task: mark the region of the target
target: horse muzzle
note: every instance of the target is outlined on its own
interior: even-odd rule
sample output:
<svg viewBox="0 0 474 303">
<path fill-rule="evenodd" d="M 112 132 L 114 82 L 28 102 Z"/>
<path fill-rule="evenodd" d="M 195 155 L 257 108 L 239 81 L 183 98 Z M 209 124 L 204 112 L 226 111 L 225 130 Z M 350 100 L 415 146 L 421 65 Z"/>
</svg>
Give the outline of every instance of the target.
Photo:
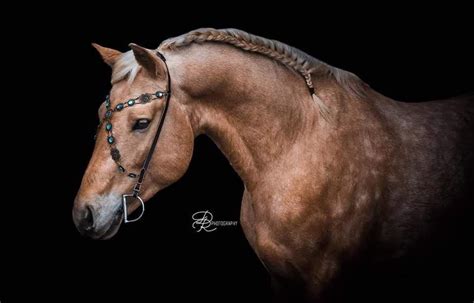
<svg viewBox="0 0 474 303">
<path fill-rule="evenodd" d="M 108 239 L 115 235 L 119 228 L 124 217 L 122 205 L 121 203 L 117 203 L 117 207 L 96 207 L 97 203 L 77 203 L 76 201 L 73 211 L 73 220 L 76 227 L 81 234 L 82 235 L 94 239 Z"/>
</svg>

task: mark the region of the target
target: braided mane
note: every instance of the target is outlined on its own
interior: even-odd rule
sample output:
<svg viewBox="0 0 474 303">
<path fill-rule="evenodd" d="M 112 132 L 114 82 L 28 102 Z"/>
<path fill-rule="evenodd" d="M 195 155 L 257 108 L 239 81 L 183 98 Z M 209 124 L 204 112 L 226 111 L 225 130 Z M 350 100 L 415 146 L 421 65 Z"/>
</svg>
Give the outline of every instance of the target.
<svg viewBox="0 0 474 303">
<path fill-rule="evenodd" d="M 362 82 L 358 77 L 351 73 L 329 65 L 311 56 L 300 50 L 278 41 L 264 38 L 236 29 L 223 29 L 201 28 L 179 36 L 163 41 L 158 48 L 160 50 L 171 50 L 187 46 L 193 43 L 201 44 L 205 42 L 218 42 L 228 44 L 245 51 L 261 54 L 281 63 L 301 75 L 305 81 L 311 95 L 316 104 L 318 104 L 322 116 L 326 119 L 329 117 L 329 109 L 316 94 L 312 79 L 312 75 L 325 76 L 333 76 L 336 81 L 345 89 L 349 92 L 358 95 L 363 93 L 362 86 Z M 138 66 L 134 67 L 131 61 L 133 61 L 133 55 L 129 53 L 129 57 L 124 55 L 117 65 L 123 66 L 114 70 L 114 74 L 111 82 L 115 82 L 122 79 L 128 75 L 130 80 L 136 75 Z"/>
<path fill-rule="evenodd" d="M 195 43 L 203 43 L 209 41 L 229 44 L 246 51 L 257 53 L 268 57 L 279 62 L 300 74 L 303 77 L 314 100 L 318 105 L 321 113 L 323 117 L 327 118 L 329 111 L 327 107 L 316 94 L 311 75 L 313 74 L 324 75 L 332 75 L 341 86 L 356 94 L 360 93 L 360 79 L 353 74 L 331 66 L 323 62 L 318 60 L 302 51 L 281 42 L 264 38 L 236 29 L 225 29 L 201 28 L 190 32 L 180 36 L 168 39 L 162 42 L 158 49 L 165 50 L 171 50 L 186 46 Z"/>
</svg>

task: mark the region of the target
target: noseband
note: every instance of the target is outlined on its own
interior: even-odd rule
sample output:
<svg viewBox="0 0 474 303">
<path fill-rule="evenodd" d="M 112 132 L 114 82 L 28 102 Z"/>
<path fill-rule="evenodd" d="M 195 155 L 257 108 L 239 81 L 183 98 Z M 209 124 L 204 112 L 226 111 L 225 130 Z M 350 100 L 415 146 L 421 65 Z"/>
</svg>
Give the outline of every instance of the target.
<svg viewBox="0 0 474 303">
<path fill-rule="evenodd" d="M 123 103 L 119 103 L 112 108 L 109 96 L 106 97 L 105 106 L 106 104 L 106 112 L 99 126 L 105 124 L 105 129 L 107 133 L 107 142 L 110 148 L 110 155 L 118 167 L 118 172 L 123 174 L 127 173 L 127 176 L 134 179 L 138 178 L 131 194 L 123 194 L 122 198 L 124 221 L 126 223 L 138 221 L 143 215 L 145 210 L 144 202 L 139 195 L 141 187 L 162 130 L 169 104 L 169 100 L 171 95 L 171 79 L 165 57 L 161 53 L 157 52 L 158 57 L 163 61 L 166 67 L 167 79 L 167 84 L 166 91 L 157 91 L 154 93 L 145 93 L 136 98 L 130 99 Z M 113 114 L 121 111 L 127 108 L 132 107 L 138 104 L 146 104 L 158 99 L 162 99 L 165 98 L 165 102 L 163 110 L 160 117 L 158 127 L 147 155 L 140 171 L 138 174 L 133 172 L 127 171 L 121 162 L 121 154 L 117 147 L 117 141 L 113 134 L 113 126 L 111 120 Z M 141 213 L 137 218 L 133 219 L 128 218 L 127 198 L 133 198 L 139 201 L 141 206 Z"/>
</svg>

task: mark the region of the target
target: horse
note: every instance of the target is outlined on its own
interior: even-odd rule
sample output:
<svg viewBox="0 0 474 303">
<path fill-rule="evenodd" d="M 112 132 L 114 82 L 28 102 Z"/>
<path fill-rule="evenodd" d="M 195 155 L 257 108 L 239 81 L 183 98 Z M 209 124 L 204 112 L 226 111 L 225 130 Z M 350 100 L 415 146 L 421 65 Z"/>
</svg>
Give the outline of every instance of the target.
<svg viewBox="0 0 474 303">
<path fill-rule="evenodd" d="M 435 101 L 412 103 L 396 101 L 377 92 L 354 74 L 329 65 L 291 46 L 235 29 L 202 28 L 162 42 L 156 51 L 130 43 L 131 50 L 124 52 L 92 44 L 112 70 L 110 95 L 100 107 L 99 116 L 104 121 L 98 130 L 95 148 L 74 202 L 73 220 L 80 233 L 94 239 L 109 239 L 115 235 L 126 217 L 161 190 L 180 179 L 187 169 L 193 153 L 194 138 L 202 134 L 209 136 L 227 158 L 244 183 L 240 220 L 243 231 L 250 245 L 268 272 L 278 301 L 336 301 L 341 290 L 334 285 L 346 285 L 346 278 L 364 268 L 361 264 L 379 264 L 408 255 L 428 239 L 433 238 L 448 213 L 451 218 L 472 209 L 474 121 L 474 96 L 470 95 Z M 129 195 L 134 201 L 128 202 L 122 195 L 130 192 L 138 176 L 140 194 Z"/>
</svg>

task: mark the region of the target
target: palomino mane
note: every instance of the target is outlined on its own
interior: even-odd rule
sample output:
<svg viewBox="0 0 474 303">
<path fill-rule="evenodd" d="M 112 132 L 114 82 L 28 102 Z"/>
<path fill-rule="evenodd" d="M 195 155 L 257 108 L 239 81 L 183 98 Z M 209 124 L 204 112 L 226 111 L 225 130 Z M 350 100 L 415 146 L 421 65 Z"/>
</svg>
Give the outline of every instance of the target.
<svg viewBox="0 0 474 303">
<path fill-rule="evenodd" d="M 215 42 L 228 44 L 245 51 L 257 53 L 268 57 L 295 71 L 303 77 L 313 97 L 318 104 L 322 113 L 327 113 L 328 109 L 317 96 L 314 92 L 315 89 L 312 80 L 312 75 L 321 76 L 333 76 L 339 85 L 351 93 L 358 95 L 363 95 L 363 88 L 362 81 L 355 75 L 351 73 L 329 65 L 313 57 L 298 49 L 278 41 L 264 38 L 236 29 L 225 29 L 201 28 L 179 36 L 163 41 L 158 48 L 158 50 L 172 50 L 183 47 L 195 43 L 201 44 L 205 42 Z M 119 60 L 115 64 L 111 83 L 115 83 L 127 77 L 129 81 L 133 81 L 140 68 L 135 60 L 131 51 L 123 54 Z"/>
<path fill-rule="evenodd" d="M 171 50 L 192 44 L 192 43 L 217 42 L 229 44 L 246 51 L 258 53 L 277 61 L 301 74 L 304 78 L 306 74 L 321 75 L 332 75 L 336 79 L 338 83 L 352 91 L 357 91 L 360 80 L 358 77 L 351 73 L 329 65 L 317 59 L 298 49 L 276 40 L 273 40 L 254 35 L 238 29 L 225 29 L 201 28 L 179 36 L 165 40 L 159 46 L 158 50 Z"/>
</svg>

